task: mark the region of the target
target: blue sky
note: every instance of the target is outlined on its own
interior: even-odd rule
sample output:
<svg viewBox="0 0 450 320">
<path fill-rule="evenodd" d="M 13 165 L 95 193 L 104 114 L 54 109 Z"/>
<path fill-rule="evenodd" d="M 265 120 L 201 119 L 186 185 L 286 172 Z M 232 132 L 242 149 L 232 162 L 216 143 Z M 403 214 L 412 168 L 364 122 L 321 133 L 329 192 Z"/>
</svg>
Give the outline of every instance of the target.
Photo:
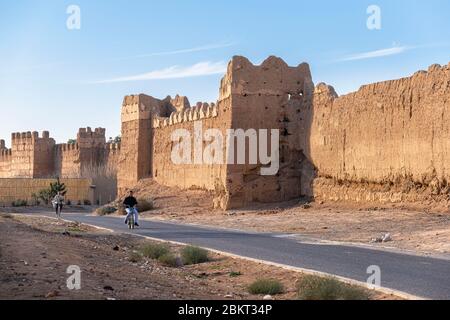
<svg viewBox="0 0 450 320">
<path fill-rule="evenodd" d="M 52 136 L 62 143 L 75 136 L 79 127 L 106 127 L 108 137 L 120 134 L 120 107 L 124 94 L 145 93 L 160 98 L 177 93 L 188 96 L 191 102 L 216 100 L 224 66 L 233 55 L 243 55 L 258 64 L 271 54 L 279 56 L 293 66 L 305 61 L 310 64 L 315 83 L 326 82 L 334 86 L 339 94 L 351 92 L 363 84 L 407 76 L 434 63 L 447 64 L 450 60 L 450 0 L 385 0 L 359 1 L 243 0 L 213 1 L 87 0 L 57 1 L 53 0 L 0 1 L 0 136 L 9 142 L 12 131 L 50 130 Z M 369 16 L 366 11 L 369 5 L 378 5 L 381 10 L 381 30 L 369 30 L 365 24 Z M 69 16 L 66 12 L 69 5 L 78 5 L 81 10 L 81 30 L 70 30 L 65 26 Z"/>
</svg>

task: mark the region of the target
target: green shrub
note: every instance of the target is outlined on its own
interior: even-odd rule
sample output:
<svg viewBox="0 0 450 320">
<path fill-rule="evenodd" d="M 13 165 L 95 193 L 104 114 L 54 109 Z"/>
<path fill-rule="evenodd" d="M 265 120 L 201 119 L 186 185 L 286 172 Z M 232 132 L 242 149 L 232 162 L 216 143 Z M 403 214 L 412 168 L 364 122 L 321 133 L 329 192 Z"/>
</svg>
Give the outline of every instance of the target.
<svg viewBox="0 0 450 320">
<path fill-rule="evenodd" d="M 230 277 L 238 277 L 242 275 L 242 273 L 240 272 L 231 271 L 229 274 Z"/>
<path fill-rule="evenodd" d="M 76 221 L 69 223 L 66 230 L 68 232 L 75 233 L 79 233 L 86 232 L 82 224 Z"/>
<path fill-rule="evenodd" d="M 25 200 L 17 200 L 13 202 L 12 201 L 12 206 L 15 207 L 23 207 L 27 206 L 27 201 Z"/>
<path fill-rule="evenodd" d="M 117 208 L 110 206 L 105 206 L 98 208 L 96 211 L 97 215 L 102 216 L 109 215 L 115 213 L 117 210 Z"/>
<path fill-rule="evenodd" d="M 177 267 L 179 266 L 179 262 L 177 258 L 174 254 L 170 253 L 165 253 L 167 254 L 161 255 L 158 259 L 158 261 L 164 265 L 170 267 Z"/>
<path fill-rule="evenodd" d="M 303 300 L 367 300 L 369 296 L 368 292 L 361 288 L 346 284 L 334 278 L 313 276 L 308 275 L 303 277 L 298 284 L 298 299 Z"/>
<path fill-rule="evenodd" d="M 86 205 L 87 206 L 91 205 L 91 201 L 87 199 L 84 199 L 83 201 L 83 205 Z"/>
<path fill-rule="evenodd" d="M 141 261 L 142 259 L 143 258 L 141 253 L 134 251 L 133 251 L 129 254 L 128 259 L 129 261 L 135 263 L 137 263 Z"/>
<path fill-rule="evenodd" d="M 140 251 L 144 257 L 150 258 L 153 259 L 158 259 L 162 256 L 167 254 L 170 253 L 170 248 L 165 244 L 148 244 L 141 247 Z"/>
<path fill-rule="evenodd" d="M 154 204 L 152 200 L 138 199 L 137 202 L 138 200 L 137 210 L 140 212 L 144 212 L 149 211 L 154 209 Z"/>
<path fill-rule="evenodd" d="M 54 183 L 50 183 L 50 187 L 49 191 L 50 191 L 51 198 L 53 198 L 57 195 L 58 191 L 62 196 L 65 196 L 67 192 L 65 184 L 60 182 L 59 176 L 56 180 L 58 180 Z"/>
<path fill-rule="evenodd" d="M 207 262 L 209 261 L 208 252 L 207 250 L 198 247 L 192 246 L 187 246 L 182 249 L 181 254 L 183 264 L 187 265 L 191 265 L 196 264 Z"/>
<path fill-rule="evenodd" d="M 276 295 L 277 294 L 283 293 L 284 289 L 282 284 L 278 280 L 270 279 L 258 279 L 249 286 L 248 289 L 249 293 L 254 294 Z"/>
<path fill-rule="evenodd" d="M 45 205 L 48 205 L 52 199 L 52 191 L 49 189 L 42 189 L 36 194 L 32 195 L 35 199 L 36 203 L 39 203 L 41 199 L 42 201 Z"/>
</svg>

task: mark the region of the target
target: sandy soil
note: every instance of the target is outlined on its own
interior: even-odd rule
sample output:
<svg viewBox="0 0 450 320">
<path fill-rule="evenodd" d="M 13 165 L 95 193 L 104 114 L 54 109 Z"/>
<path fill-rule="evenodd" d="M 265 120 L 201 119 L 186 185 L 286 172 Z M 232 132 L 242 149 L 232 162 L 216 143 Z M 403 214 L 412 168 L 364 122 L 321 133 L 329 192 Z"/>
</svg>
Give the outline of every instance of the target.
<svg viewBox="0 0 450 320">
<path fill-rule="evenodd" d="M 443 208 L 423 205 L 419 206 L 389 205 L 375 207 L 373 204 L 332 203 L 315 203 L 307 204 L 297 201 L 286 203 L 270 205 L 263 205 L 243 210 L 234 210 L 227 212 L 212 209 L 212 194 L 197 190 L 183 190 L 164 187 L 158 185 L 148 180 L 140 184 L 136 189 L 137 194 L 142 197 L 154 199 L 155 209 L 144 214 L 148 218 L 167 220 L 254 231 L 291 233 L 320 240 L 346 242 L 409 250 L 422 254 L 442 254 L 450 257 L 450 214 L 448 208 Z M 381 236 L 390 232 L 393 241 L 379 244 L 372 244 L 371 240 Z"/>
<path fill-rule="evenodd" d="M 129 257 L 131 252 L 149 241 L 125 235 L 112 234 L 75 223 L 68 223 L 36 217 L 14 216 L 1 214 L 0 222 L 0 299 L 262 299 L 262 296 L 255 296 L 247 293 L 247 285 L 259 278 L 269 278 L 281 280 L 285 288 L 285 294 L 275 296 L 276 299 L 294 299 L 296 295 L 296 283 L 302 274 L 262 264 L 211 254 L 212 261 L 207 263 L 177 268 L 168 268 L 155 261 L 145 259 L 137 263 L 130 262 Z M 68 290 L 66 286 L 66 270 L 69 265 L 79 265 L 82 271 L 82 290 Z M 395 299 L 395 297 L 372 292 L 372 299 Z M 239 277 L 230 277 L 230 272 L 241 272 Z M 180 246 L 172 246 L 173 251 L 179 250 Z"/>
</svg>

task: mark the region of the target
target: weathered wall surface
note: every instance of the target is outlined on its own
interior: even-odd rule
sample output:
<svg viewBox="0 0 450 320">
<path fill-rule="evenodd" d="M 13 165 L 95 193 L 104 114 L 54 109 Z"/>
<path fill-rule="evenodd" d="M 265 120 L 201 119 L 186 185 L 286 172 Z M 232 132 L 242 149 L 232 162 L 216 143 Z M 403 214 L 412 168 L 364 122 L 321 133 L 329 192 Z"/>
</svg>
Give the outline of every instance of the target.
<svg viewBox="0 0 450 320">
<path fill-rule="evenodd" d="M 354 93 L 339 97 L 331 86 L 320 84 L 314 87 L 308 64 L 290 67 L 279 58 L 270 57 L 258 67 L 242 57 L 234 57 L 228 66 L 227 73 L 221 81 L 219 100 L 214 104 L 199 103 L 192 107 L 187 98 L 182 96 L 160 100 L 143 94 L 125 97 L 122 106 L 122 145 L 106 144 L 104 129 L 81 129 L 74 145 L 56 145 L 46 131 L 41 138 L 35 133 L 15 133 L 12 137 L 12 149 L 7 149 L 4 142 L 0 141 L 0 178 L 17 177 L 43 177 L 50 176 L 94 178 L 105 177 L 105 170 L 116 176 L 120 195 L 143 179 L 153 177 L 159 184 L 184 188 L 199 188 L 216 191 L 215 206 L 227 209 L 241 207 L 254 202 L 268 202 L 283 201 L 303 196 L 335 200 L 370 201 L 378 202 L 421 201 L 430 196 L 443 196 L 447 198 L 450 193 L 450 112 L 450 65 L 442 67 L 435 65 L 408 78 L 366 85 Z M 261 176 L 262 163 L 249 164 L 249 135 L 245 142 L 246 164 L 213 164 L 194 162 L 195 143 L 192 139 L 192 164 L 175 164 L 171 158 L 174 146 L 171 136 L 177 130 L 182 129 L 194 135 L 197 124 L 203 133 L 208 129 L 217 129 L 226 140 L 228 130 L 265 130 L 277 129 L 279 133 L 279 170 L 276 175 Z M 212 142 L 202 140 L 200 144 L 202 151 Z M 221 151 L 226 158 L 228 151 L 224 140 Z M 108 185 L 108 180 L 96 179 L 97 185 Z M 112 197 L 108 193 L 100 195 L 104 199 Z"/>
<path fill-rule="evenodd" d="M 164 185 L 186 188 L 200 188 L 216 191 L 215 206 L 225 208 L 241 207 L 254 202 L 270 202 L 288 200 L 302 195 L 302 169 L 310 169 L 297 138 L 301 123 L 301 109 L 312 103 L 313 85 L 308 65 L 303 63 L 297 67 L 290 67 L 280 59 L 273 57 L 268 58 L 261 66 L 255 66 L 243 57 L 234 57 L 229 64 L 227 73 L 221 82 L 220 95 L 217 104 L 198 104 L 191 108 L 186 98 L 178 96 L 174 99 L 168 98 L 161 100 L 142 95 L 125 97 L 122 109 L 122 143 L 121 160 L 119 166 L 119 185 L 120 193 L 133 186 L 141 179 L 152 176 L 156 181 Z M 254 130 L 259 134 L 259 129 L 270 130 L 277 129 L 280 135 L 280 148 L 274 151 L 280 158 L 279 171 L 267 176 L 261 175 L 262 164 L 259 158 L 256 164 L 249 164 L 249 137 L 244 141 L 246 157 L 245 164 L 227 163 L 227 130 Z M 196 149 L 194 139 L 196 125 L 200 125 L 202 133 L 209 129 L 217 129 L 223 138 L 222 144 L 223 163 L 210 164 L 204 161 L 195 161 L 194 153 Z M 174 146 L 172 140 L 172 133 L 179 129 L 186 130 L 192 135 L 191 146 L 191 159 L 194 163 L 182 164 L 173 163 L 171 157 Z M 201 152 L 212 142 L 200 137 Z M 239 149 L 235 139 L 235 150 Z M 261 139 L 256 138 L 257 145 Z"/>
<path fill-rule="evenodd" d="M 89 127 L 80 129 L 77 135 L 76 143 L 70 144 L 58 144 L 50 137 L 48 132 L 44 132 L 40 138 L 38 132 L 12 133 L 12 149 L 7 149 L 2 139 L 0 143 L 0 178 L 34 178 L 38 179 L 58 177 L 68 179 L 80 178 L 93 179 L 103 190 L 96 188 L 95 193 L 99 195 L 96 199 L 103 203 L 104 199 L 111 200 L 117 196 L 117 169 L 120 153 L 120 144 L 106 143 L 105 129 L 98 128 L 93 131 Z"/>
<path fill-rule="evenodd" d="M 218 105 L 202 104 L 179 112 L 175 112 L 168 118 L 155 117 L 153 124 L 153 140 L 152 175 L 155 180 L 163 185 L 179 187 L 187 189 L 192 187 L 210 190 L 214 190 L 217 188 L 225 188 L 226 172 L 227 166 L 224 164 L 212 164 L 202 159 L 196 163 L 194 153 L 194 135 L 197 129 L 201 137 L 209 129 L 216 129 L 220 131 L 223 137 L 227 136 L 225 130 L 230 127 L 231 119 L 230 110 L 228 106 L 229 100 L 226 99 L 219 101 Z M 172 161 L 171 156 L 173 148 L 172 137 L 172 133 L 177 130 L 186 130 L 193 136 L 190 140 L 191 148 L 190 158 L 193 163 L 177 164 Z M 203 156 L 205 147 L 210 144 L 205 141 L 200 141 L 200 155 Z M 222 148 L 223 159 L 225 159 L 225 150 Z"/>
<path fill-rule="evenodd" d="M 309 66 L 305 63 L 295 67 L 289 67 L 282 59 L 275 57 L 269 57 L 259 66 L 255 66 L 244 57 L 234 57 L 228 68 L 228 72 L 222 83 L 221 96 L 225 97 L 229 96 L 231 100 L 232 123 L 230 128 L 239 129 L 271 130 L 276 128 L 279 132 L 279 150 L 275 150 L 279 155 L 279 169 L 277 174 L 264 176 L 260 173 L 262 165 L 259 161 L 256 165 L 247 163 L 243 165 L 228 165 L 227 188 L 229 196 L 228 208 L 242 207 L 254 202 L 273 202 L 290 200 L 302 196 L 303 192 L 301 186 L 305 178 L 301 173 L 310 169 L 303 153 L 298 134 L 301 129 L 302 110 L 310 107 L 313 87 Z M 228 82 L 229 86 L 223 85 Z"/>
<path fill-rule="evenodd" d="M 161 100 L 142 94 L 139 95 L 134 95 L 126 96 L 123 101 L 121 113 L 122 130 L 122 138 L 120 154 L 118 157 L 117 172 L 119 194 L 123 194 L 130 188 L 136 185 L 139 180 L 152 176 L 153 142 L 154 141 L 152 128 L 154 116 L 164 117 L 168 117 L 173 113 L 191 107 L 186 97 L 176 96 L 173 100 L 169 95 L 166 99 Z"/>
<path fill-rule="evenodd" d="M 313 193 L 321 198 L 378 201 L 401 201 L 412 188 L 430 188 L 432 193 L 438 194 L 449 190 L 450 172 L 450 65 L 442 67 L 434 64 L 428 71 L 417 72 L 411 77 L 363 86 L 359 91 L 339 98 L 331 87 L 321 84 L 316 87 L 312 120 L 310 126 L 310 145 L 308 156 L 316 167 L 319 180 L 315 184 Z M 394 193 L 387 190 L 373 190 L 368 184 L 390 185 L 404 187 Z M 355 184 L 354 188 L 349 186 Z"/>
<path fill-rule="evenodd" d="M 78 143 L 72 144 L 60 144 L 56 145 L 55 150 L 55 171 L 59 173 L 61 178 L 76 177 L 81 177 L 80 149 Z"/>
<path fill-rule="evenodd" d="M 54 139 L 50 138 L 48 132 L 43 132 L 42 137 L 41 138 L 37 132 L 25 132 L 23 133 L 13 133 L 12 138 L 11 159 L 9 173 L 3 173 L 3 176 L 16 177 L 30 177 L 37 178 L 46 177 L 54 173 L 53 150 L 55 143 Z"/>
<path fill-rule="evenodd" d="M 121 144 L 119 143 L 109 143 L 106 145 L 105 162 L 106 166 L 106 170 L 117 178 L 118 164 L 120 160 L 121 148 Z"/>
<path fill-rule="evenodd" d="M 12 155 L 12 150 L 7 148 L 6 147 L 5 142 L 4 140 L 0 140 L 0 178 L 4 178 L 9 177 L 11 169 Z"/>
<path fill-rule="evenodd" d="M 0 179 L 0 205 L 10 206 L 15 200 L 27 200 L 30 205 L 33 200 L 31 195 L 38 192 L 43 189 L 47 189 L 51 183 L 57 181 L 53 179 L 30 179 L 13 178 L 9 179 Z M 66 185 L 67 192 L 65 199 L 70 201 L 74 204 L 88 200 L 94 204 L 97 200 L 94 189 L 91 187 L 93 182 L 89 179 L 62 179 L 60 181 Z"/>
<path fill-rule="evenodd" d="M 37 132 L 12 133 L 12 149 L 6 149 L 3 139 L 1 140 L 0 147 L 0 178 L 49 178 L 58 176 L 64 178 L 91 178 L 100 174 L 104 175 L 107 172 L 115 176 L 120 154 L 120 144 L 112 143 L 106 143 L 105 134 L 105 129 L 98 128 L 93 131 L 89 128 L 81 128 L 78 133 L 76 143 L 70 144 L 55 144 L 55 140 L 50 137 L 48 132 L 44 132 L 41 138 Z"/>
<path fill-rule="evenodd" d="M 121 118 L 122 128 L 121 127 L 122 143 L 121 152 L 118 163 L 118 176 L 117 174 L 119 194 L 125 193 L 128 188 L 133 187 L 140 179 L 151 176 L 151 145 L 152 141 L 151 124 L 151 112 L 153 108 L 157 109 L 160 105 L 160 101 L 149 96 L 143 95 L 125 96 L 122 106 Z"/>
</svg>

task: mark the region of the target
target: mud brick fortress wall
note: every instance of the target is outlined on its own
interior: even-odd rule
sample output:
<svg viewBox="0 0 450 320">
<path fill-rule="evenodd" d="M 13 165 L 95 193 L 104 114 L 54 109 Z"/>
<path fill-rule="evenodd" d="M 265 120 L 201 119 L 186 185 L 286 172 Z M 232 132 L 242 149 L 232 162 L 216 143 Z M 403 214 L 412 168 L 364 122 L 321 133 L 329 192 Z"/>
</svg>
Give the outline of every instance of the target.
<svg viewBox="0 0 450 320">
<path fill-rule="evenodd" d="M 317 178 L 314 183 L 315 195 L 327 199 L 340 200 L 373 201 L 394 202 L 418 199 L 417 195 L 410 191 L 419 190 L 422 195 L 443 195 L 448 198 L 450 175 L 450 64 L 446 66 L 433 65 L 426 71 L 419 71 L 410 77 L 397 80 L 377 83 L 364 86 L 358 91 L 338 98 L 333 88 L 322 83 L 316 87 L 314 95 L 314 105 L 310 130 L 311 149 L 308 155 L 317 169 Z"/>
<path fill-rule="evenodd" d="M 171 186 L 177 186 L 183 188 L 190 188 L 192 187 L 209 190 L 215 190 L 217 186 L 224 185 L 226 174 L 226 165 L 214 164 L 190 164 L 178 165 L 171 162 L 172 144 L 171 135 L 174 130 L 180 129 L 184 129 L 193 134 L 195 129 L 195 123 L 200 124 L 201 128 L 204 132 L 209 129 L 217 129 L 224 133 L 230 118 L 226 111 L 226 101 L 220 101 L 218 107 L 214 104 L 201 103 L 194 107 L 177 112 L 173 112 L 169 118 L 156 117 L 152 123 L 153 135 L 153 156 L 152 175 L 155 180 L 163 184 Z M 194 143 L 192 140 L 191 159 L 194 160 Z M 222 108 L 223 112 L 219 118 L 219 108 Z M 201 145 L 205 148 L 206 142 L 202 141 Z"/>
<path fill-rule="evenodd" d="M 58 177 L 64 179 L 79 179 L 80 181 L 88 179 L 92 182 L 88 189 L 95 186 L 94 198 L 100 202 L 111 201 L 117 196 L 116 183 L 116 174 L 120 151 L 120 144 L 106 143 L 105 129 L 98 128 L 93 131 L 89 128 L 81 128 L 78 133 L 76 142 L 72 144 L 56 144 L 47 131 L 43 132 L 41 138 L 37 132 L 13 133 L 11 149 L 6 148 L 4 140 L 0 140 L 0 179 L 8 179 L 11 185 L 28 186 L 23 190 L 27 190 L 34 186 L 32 179 L 44 180 Z M 12 194 L 18 195 L 19 187 L 13 188 L 7 192 L 4 185 L 0 198 L 3 203 L 9 201 Z M 72 198 L 73 201 L 82 201 L 87 200 L 92 201 L 88 198 Z M 71 191 L 75 196 L 90 192 L 86 189 L 86 193 Z M 73 182 L 77 189 L 81 188 L 78 182 Z M 30 195 L 17 199 L 29 199 Z"/>
<path fill-rule="evenodd" d="M 11 139 L 11 149 L 6 148 L 4 140 L 0 140 L 0 178 L 20 177 L 21 178 L 41 178 L 50 176 L 54 171 L 53 156 L 53 152 L 55 145 L 54 139 L 50 138 L 48 132 L 43 132 L 42 137 L 36 132 L 26 132 L 22 133 L 13 133 Z"/>
<path fill-rule="evenodd" d="M 118 169 L 119 194 L 123 194 L 128 188 L 132 188 L 140 179 L 151 177 L 161 184 L 186 188 L 198 188 L 216 191 L 215 207 L 232 208 L 241 207 L 253 202 L 268 202 L 289 200 L 301 196 L 301 171 L 306 162 L 297 135 L 299 129 L 301 110 L 312 98 L 313 85 L 308 65 L 303 63 L 297 67 L 290 67 L 279 58 L 270 57 L 260 66 L 254 66 L 244 57 L 234 57 L 228 66 L 227 72 L 221 83 L 218 103 L 199 103 L 191 108 L 186 98 L 178 96 L 174 99 L 168 98 L 161 100 L 143 95 L 125 97 L 122 109 L 122 147 Z M 171 136 L 175 130 L 184 129 L 193 134 L 195 125 L 201 123 L 203 131 L 210 129 L 218 129 L 225 139 L 227 129 L 278 129 L 280 133 L 280 169 L 277 175 L 269 176 L 260 175 L 261 164 L 215 164 L 200 163 L 186 164 L 174 164 L 171 159 L 173 144 Z M 246 140 L 246 149 L 248 153 L 250 143 Z M 199 143 L 204 147 L 209 143 L 203 141 Z M 227 155 L 224 142 L 223 156 Z"/>
<path fill-rule="evenodd" d="M 10 206 L 14 201 L 21 200 L 25 200 L 28 204 L 32 204 L 34 200 L 32 196 L 33 193 L 37 194 L 40 190 L 48 188 L 51 182 L 52 183 L 56 181 L 53 179 L 39 179 L 17 178 L 7 178 L 3 179 L 0 179 L 0 205 L 5 205 Z M 60 181 L 66 185 L 67 191 L 65 198 L 66 200 L 70 200 L 74 205 L 80 202 L 88 201 L 95 204 L 97 197 L 95 189 L 91 188 L 94 182 L 90 179 L 61 179 Z"/>
<path fill-rule="evenodd" d="M 109 172 L 115 175 L 117 168 L 118 157 L 120 152 L 120 144 L 110 143 L 106 143 L 105 129 L 101 128 L 97 128 L 93 131 L 89 128 L 81 128 L 77 135 L 76 143 L 70 144 L 58 144 L 55 149 L 55 171 L 58 176 L 65 178 L 75 178 L 94 177 L 100 174 Z"/>
<path fill-rule="evenodd" d="M 51 178 L 55 177 L 66 178 L 91 178 L 98 174 L 100 170 L 106 170 L 106 168 L 115 174 L 120 152 L 120 144 L 110 143 L 106 143 L 105 133 L 105 129 L 99 127 L 93 131 L 89 128 L 81 128 L 78 133 L 76 142 L 72 144 L 56 144 L 54 139 L 50 137 L 50 133 L 45 130 L 40 138 L 38 132 L 12 133 L 12 149 L 6 148 L 4 140 L 0 140 L 0 178 Z"/>
<path fill-rule="evenodd" d="M 303 63 L 296 67 L 289 67 L 282 59 L 270 57 L 257 67 L 243 57 L 234 57 L 229 64 L 227 72 L 221 81 L 218 101 L 214 103 L 197 103 L 192 107 L 186 97 L 180 96 L 157 99 L 143 94 L 124 97 L 121 111 L 122 131 L 122 145 L 106 144 L 104 129 L 80 129 L 75 144 L 57 145 L 46 131 L 41 137 L 36 133 L 13 133 L 11 149 L 6 148 L 4 141 L 0 141 L 0 178 L 43 178 L 57 175 L 63 178 L 89 178 L 107 170 L 117 174 L 118 193 L 122 195 L 142 179 L 152 178 L 161 184 L 185 189 L 198 188 L 215 192 L 214 206 L 226 209 L 242 207 L 255 202 L 278 202 L 306 196 L 318 199 L 385 202 L 436 200 L 450 200 L 450 66 L 433 65 L 426 71 L 420 71 L 407 78 L 366 85 L 356 92 L 339 97 L 331 86 L 321 83 L 314 87 L 308 64 Z M 247 164 L 210 164 L 203 162 L 188 164 L 176 164 L 171 160 L 174 144 L 171 135 L 181 128 L 193 134 L 200 124 L 203 133 L 208 129 L 217 129 L 225 139 L 228 130 L 279 129 L 279 170 L 276 175 L 261 176 L 262 163 L 248 164 L 249 137 L 246 141 Z M 97 179 L 100 189 L 106 190 L 114 184 Z M 212 141 L 199 141 L 203 151 Z M 227 153 L 225 142 L 221 151 L 225 157 Z M 102 198 L 112 198 L 109 191 Z"/>
<path fill-rule="evenodd" d="M 191 108 L 185 96 L 160 100 L 144 95 L 125 97 L 122 109 L 122 126 L 123 144 L 118 167 L 120 193 L 134 186 L 140 179 L 152 177 L 161 184 L 186 188 L 199 188 L 216 191 L 215 205 L 224 208 L 242 207 L 253 202 L 273 202 L 287 200 L 303 196 L 333 200 L 372 201 L 392 202 L 421 200 L 437 194 L 448 200 L 449 186 L 450 146 L 450 66 L 433 65 L 426 71 L 417 72 L 412 77 L 363 86 L 359 91 L 340 97 L 331 86 L 321 83 L 314 87 L 308 65 L 303 63 L 297 67 L 289 67 L 280 59 L 271 57 L 256 67 L 243 57 L 234 57 L 228 67 L 227 73 L 221 82 L 219 100 L 213 104 L 199 103 Z M 258 173 L 262 165 L 216 165 L 200 164 L 176 165 L 171 160 L 172 143 L 171 134 L 179 128 L 193 132 L 197 121 L 201 121 L 203 131 L 212 127 L 224 133 L 228 129 L 280 129 L 280 170 L 276 176 L 262 176 Z"/>
<path fill-rule="evenodd" d="M 128 188 L 132 188 L 140 179 L 151 177 L 162 184 L 187 188 L 195 186 L 209 190 L 214 190 L 214 182 L 221 177 L 221 166 L 216 167 L 204 165 L 174 165 L 171 160 L 171 149 L 172 145 L 171 134 L 175 129 L 191 129 L 193 133 L 194 119 L 200 120 L 200 109 L 203 109 L 201 118 L 206 121 L 202 124 L 207 128 L 209 122 L 211 127 L 219 128 L 226 125 L 225 117 L 218 119 L 217 107 L 204 104 L 191 108 L 187 98 L 178 96 L 173 99 L 169 97 L 163 100 L 144 95 L 126 96 L 122 107 L 122 146 L 118 169 L 118 176 L 119 194 L 123 194 Z"/>
</svg>

